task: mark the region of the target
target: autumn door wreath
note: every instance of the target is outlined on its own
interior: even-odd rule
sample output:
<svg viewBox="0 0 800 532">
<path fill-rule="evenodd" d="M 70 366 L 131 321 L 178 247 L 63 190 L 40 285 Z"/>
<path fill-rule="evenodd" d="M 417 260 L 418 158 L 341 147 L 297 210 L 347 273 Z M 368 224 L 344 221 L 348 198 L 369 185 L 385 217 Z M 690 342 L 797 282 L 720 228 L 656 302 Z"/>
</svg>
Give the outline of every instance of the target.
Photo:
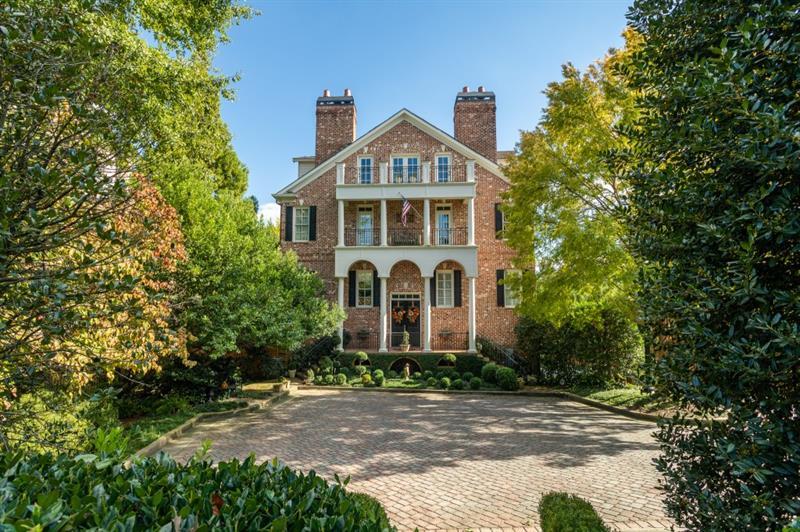
<svg viewBox="0 0 800 532">
<path fill-rule="evenodd" d="M 417 319 L 419 318 L 420 312 L 419 308 L 415 306 L 412 305 L 412 306 L 408 308 L 407 313 L 408 323 L 412 324 L 416 323 Z"/>
<path fill-rule="evenodd" d="M 392 317 L 394 321 L 398 324 L 402 323 L 404 317 L 406 312 L 404 309 L 399 306 L 396 306 L 392 311 Z"/>
</svg>

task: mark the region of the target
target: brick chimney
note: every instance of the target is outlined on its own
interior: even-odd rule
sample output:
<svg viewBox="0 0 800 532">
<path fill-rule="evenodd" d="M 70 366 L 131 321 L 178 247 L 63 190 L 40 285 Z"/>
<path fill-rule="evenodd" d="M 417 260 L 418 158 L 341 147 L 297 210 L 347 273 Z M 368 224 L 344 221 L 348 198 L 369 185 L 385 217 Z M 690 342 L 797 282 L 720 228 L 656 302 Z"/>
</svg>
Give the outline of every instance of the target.
<svg viewBox="0 0 800 532">
<path fill-rule="evenodd" d="M 496 121 L 496 113 L 495 94 L 485 90 L 483 86 L 478 87 L 477 91 L 470 91 L 470 87 L 466 86 L 457 94 L 454 109 L 454 133 L 457 140 L 493 161 L 497 160 Z"/>
<path fill-rule="evenodd" d="M 317 165 L 324 161 L 355 140 L 356 134 L 356 110 L 354 101 L 350 89 L 345 89 L 343 96 L 331 96 L 330 91 L 326 89 L 321 97 L 317 97 L 316 110 L 316 143 L 315 160 Z"/>
</svg>

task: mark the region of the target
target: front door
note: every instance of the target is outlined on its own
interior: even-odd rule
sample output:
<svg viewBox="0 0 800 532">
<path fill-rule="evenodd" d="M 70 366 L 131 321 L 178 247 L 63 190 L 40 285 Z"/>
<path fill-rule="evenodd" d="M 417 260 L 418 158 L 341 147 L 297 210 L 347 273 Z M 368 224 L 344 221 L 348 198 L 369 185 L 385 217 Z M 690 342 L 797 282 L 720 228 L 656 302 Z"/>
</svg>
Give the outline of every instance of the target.
<svg viewBox="0 0 800 532">
<path fill-rule="evenodd" d="M 411 349 L 418 349 L 420 346 L 420 333 L 421 329 L 420 325 L 422 318 L 421 311 L 420 298 L 419 294 L 415 294 L 393 293 L 391 299 L 391 311 L 390 315 L 391 323 L 391 347 L 396 348 L 401 344 L 404 330 L 409 333 Z"/>
</svg>

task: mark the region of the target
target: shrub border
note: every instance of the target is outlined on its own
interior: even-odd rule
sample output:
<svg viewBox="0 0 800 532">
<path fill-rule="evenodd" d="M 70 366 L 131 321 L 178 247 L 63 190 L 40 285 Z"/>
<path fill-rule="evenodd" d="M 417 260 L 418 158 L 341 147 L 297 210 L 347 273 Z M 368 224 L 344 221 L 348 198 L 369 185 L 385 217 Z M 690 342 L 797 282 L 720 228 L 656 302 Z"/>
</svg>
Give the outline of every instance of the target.
<svg viewBox="0 0 800 532">
<path fill-rule="evenodd" d="M 215 412 L 209 412 L 199 413 L 179 426 L 163 434 L 151 443 L 135 452 L 132 457 L 143 457 L 150 456 L 162 449 L 173 439 L 178 437 L 201 421 L 210 418 L 233 415 L 248 411 L 271 408 L 289 398 L 290 391 L 286 390 L 279 393 L 267 399 L 259 400 L 233 399 L 242 402 L 248 402 L 247 406 L 231 410 Z"/>
<path fill-rule="evenodd" d="M 369 388 L 325 385 L 309 385 L 301 384 L 297 387 L 302 390 L 321 389 L 326 389 L 359 392 L 408 393 L 471 394 L 502 395 L 530 397 L 555 397 L 569 400 L 637 420 L 656 423 L 666 418 L 657 415 L 634 411 L 610 405 L 561 390 L 539 391 L 524 390 L 520 391 L 485 390 L 444 390 L 436 388 L 424 388 L 420 389 L 410 388 L 373 387 Z"/>
</svg>

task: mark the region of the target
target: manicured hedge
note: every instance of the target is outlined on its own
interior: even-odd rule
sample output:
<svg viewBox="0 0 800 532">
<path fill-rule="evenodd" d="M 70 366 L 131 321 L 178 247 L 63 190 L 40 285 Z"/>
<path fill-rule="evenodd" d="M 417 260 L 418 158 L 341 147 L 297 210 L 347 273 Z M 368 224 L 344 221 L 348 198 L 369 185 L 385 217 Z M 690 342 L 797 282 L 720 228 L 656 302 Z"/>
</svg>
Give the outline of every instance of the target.
<svg viewBox="0 0 800 532">
<path fill-rule="evenodd" d="M 235 460 L 213 464 L 208 460 L 196 459 L 181 465 L 165 455 L 140 460 L 126 467 L 119 459 L 93 455 L 67 456 L 7 454 L 0 457 L 0 529 L 72 530 L 77 529 L 122 530 L 215 530 L 327 530 L 358 531 L 393 530 L 378 502 L 364 495 L 347 493 L 344 488 L 347 482 L 328 483 L 313 472 L 305 474 L 294 471 L 274 461 L 258 465 L 252 456 L 243 461 Z"/>
<path fill-rule="evenodd" d="M 401 358 L 407 358 L 412 359 L 418 362 L 423 372 L 427 371 L 431 371 L 435 374 L 443 369 L 437 365 L 442 356 L 438 354 L 424 354 L 394 353 L 386 354 L 381 353 L 377 354 L 368 354 L 372 369 L 380 369 L 385 372 L 389 371 L 391 364 Z M 484 361 L 479 358 L 475 355 L 467 354 L 456 354 L 455 371 L 459 373 L 470 372 L 474 374 L 480 374 Z M 343 367 L 353 367 L 355 353 L 342 353 L 337 357 Z"/>
<path fill-rule="evenodd" d="M 576 496 L 565 493 L 552 492 L 543 496 L 539 504 L 540 524 L 543 532 L 610 532 L 602 521 L 589 502 Z"/>
</svg>

